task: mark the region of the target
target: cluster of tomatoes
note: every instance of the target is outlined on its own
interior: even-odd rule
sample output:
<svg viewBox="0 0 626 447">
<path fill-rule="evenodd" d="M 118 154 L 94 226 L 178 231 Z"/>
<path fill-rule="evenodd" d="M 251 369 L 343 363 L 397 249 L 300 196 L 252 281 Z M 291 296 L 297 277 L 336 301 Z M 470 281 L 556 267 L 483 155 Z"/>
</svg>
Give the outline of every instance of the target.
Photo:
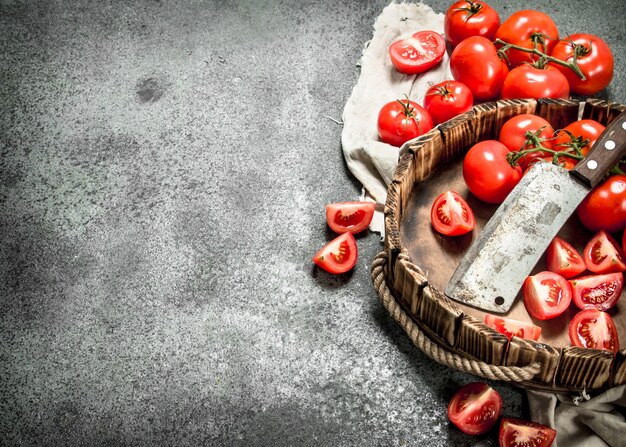
<svg viewBox="0 0 626 447">
<path fill-rule="evenodd" d="M 517 11 L 502 23 L 497 12 L 482 0 L 460 0 L 451 5 L 446 12 L 444 26 L 446 40 L 453 50 L 450 56 L 450 69 L 454 78 L 432 86 L 425 94 L 423 106 L 408 99 L 397 99 L 384 105 L 378 115 L 378 133 L 383 142 L 398 146 L 430 130 L 434 126 L 471 109 L 473 104 L 497 99 L 530 98 L 568 98 L 570 94 L 593 95 L 607 87 L 613 78 L 614 62 L 611 50 L 601 38 L 587 33 L 574 34 L 561 38 L 557 26 L 550 16 L 540 11 L 529 10 Z M 390 59 L 396 70 L 412 76 L 426 71 L 440 63 L 446 50 L 446 41 L 435 31 L 420 31 L 407 38 L 392 43 L 389 48 Z"/>
</svg>

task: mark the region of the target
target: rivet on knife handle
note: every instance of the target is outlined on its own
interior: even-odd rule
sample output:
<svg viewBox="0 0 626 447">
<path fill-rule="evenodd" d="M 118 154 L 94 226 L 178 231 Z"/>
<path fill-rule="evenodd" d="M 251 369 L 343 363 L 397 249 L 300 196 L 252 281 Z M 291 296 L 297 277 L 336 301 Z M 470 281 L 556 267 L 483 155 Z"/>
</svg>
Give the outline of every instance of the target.
<svg viewBox="0 0 626 447">
<path fill-rule="evenodd" d="M 600 137 L 598 138 L 585 159 L 580 162 L 572 169 L 571 174 L 584 184 L 591 188 L 599 184 L 606 174 L 614 165 L 620 161 L 624 153 L 624 148 L 626 145 L 626 112 L 622 112 L 617 118 L 610 123 Z"/>
</svg>

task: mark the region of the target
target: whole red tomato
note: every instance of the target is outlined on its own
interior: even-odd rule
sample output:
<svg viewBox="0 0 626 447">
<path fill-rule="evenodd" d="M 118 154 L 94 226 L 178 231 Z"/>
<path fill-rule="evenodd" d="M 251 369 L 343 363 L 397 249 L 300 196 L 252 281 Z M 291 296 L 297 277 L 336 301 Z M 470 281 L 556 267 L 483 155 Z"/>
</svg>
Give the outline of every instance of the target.
<svg viewBox="0 0 626 447">
<path fill-rule="evenodd" d="M 553 146 L 555 150 L 564 151 L 571 151 L 576 152 L 576 146 L 584 157 L 587 153 L 604 130 L 605 126 L 594 120 L 590 119 L 586 119 L 573 122 L 561 130 L 558 131 Z M 578 160 L 570 158 L 576 164 Z"/>
<path fill-rule="evenodd" d="M 489 39 L 479 36 L 474 36 L 464 40 L 456 46 L 450 57 L 450 69 L 455 79 L 469 87 L 473 95 L 475 101 L 481 102 L 497 99 L 499 95 L 505 78 L 509 71 L 506 63 L 499 58 L 495 45 Z"/>
<path fill-rule="evenodd" d="M 430 114 L 435 125 L 446 121 L 460 114 L 468 111 L 472 108 L 473 102 L 473 97 L 471 91 L 466 85 L 456 81 L 449 80 L 434 85 L 427 90 L 424 100 L 424 107 Z"/>
<path fill-rule="evenodd" d="M 494 140 L 484 140 L 471 147 L 463 160 L 463 176 L 468 189 L 479 199 L 489 203 L 501 203 L 520 180 L 522 176 L 522 169 L 518 166 L 512 167 L 507 160 L 508 148 L 503 144 Z"/>
<path fill-rule="evenodd" d="M 482 36 L 492 41 L 500 24 L 500 19 L 498 13 L 491 7 L 484 2 L 479 0 L 462 0 L 454 3 L 447 9 L 444 19 L 444 32 L 447 40 L 453 47 L 459 44 L 463 40 L 469 37 L 476 36 Z"/>
<path fill-rule="evenodd" d="M 498 140 L 506 146 L 511 151 L 518 151 L 537 148 L 537 146 L 531 141 L 527 140 L 526 134 L 529 132 L 536 134 L 538 138 L 542 140 L 541 145 L 547 149 L 552 149 L 552 138 L 554 130 L 548 121 L 541 117 L 533 114 L 520 114 L 511 118 L 504 123 L 501 128 Z M 538 158 L 542 158 L 548 154 L 542 151 L 536 151 L 519 158 L 518 163 L 524 171 Z"/>
<path fill-rule="evenodd" d="M 582 224 L 591 231 L 597 232 L 603 229 L 610 233 L 614 233 L 626 228 L 626 175 L 614 175 L 609 177 L 606 181 L 592 190 L 577 208 L 577 214 Z"/>
<path fill-rule="evenodd" d="M 544 42 L 538 45 L 539 49 L 549 54 L 559 40 L 558 28 L 550 16 L 542 12 L 531 10 L 522 10 L 514 13 L 505 21 L 499 27 L 495 35 L 496 39 L 501 39 L 507 43 L 514 44 L 521 47 L 531 49 L 534 47 L 533 38 L 538 36 Z M 525 62 L 532 62 L 539 58 L 535 55 L 515 49 L 508 50 L 508 59 L 511 67 L 515 67 Z"/>
<path fill-rule="evenodd" d="M 550 65 L 543 68 L 537 68 L 528 64 L 524 64 L 512 69 L 505 78 L 501 94 L 502 99 L 531 98 L 542 98 L 565 99 L 569 98 L 570 92 L 568 81 L 564 74 L 557 69 Z"/>
<path fill-rule="evenodd" d="M 433 128 L 433 122 L 431 116 L 425 109 L 415 102 L 407 100 L 398 100 L 387 103 L 381 109 L 378 116 L 378 132 L 382 141 L 388 144 L 399 147 L 406 142 L 423 134 Z"/>
<path fill-rule="evenodd" d="M 589 34 L 580 33 L 571 35 L 566 39 L 559 41 L 553 49 L 550 55 L 563 61 L 572 62 L 575 54 L 577 64 L 587 80 L 582 80 L 572 69 L 559 65 L 555 65 L 567 78 L 572 92 L 582 95 L 593 95 L 608 86 L 614 75 L 614 58 L 608 45 L 599 37 Z"/>
</svg>

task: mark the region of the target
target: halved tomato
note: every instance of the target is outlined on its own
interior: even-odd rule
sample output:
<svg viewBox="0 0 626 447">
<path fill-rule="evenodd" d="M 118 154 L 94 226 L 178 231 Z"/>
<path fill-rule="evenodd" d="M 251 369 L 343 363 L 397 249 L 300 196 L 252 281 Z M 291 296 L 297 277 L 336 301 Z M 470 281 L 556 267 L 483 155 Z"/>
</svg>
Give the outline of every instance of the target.
<svg viewBox="0 0 626 447">
<path fill-rule="evenodd" d="M 447 412 L 449 420 L 461 430 L 465 433 L 473 435 L 483 434 L 490 430 L 496 422 L 500 415 L 502 407 L 502 399 L 499 393 L 484 382 L 474 382 L 466 385 L 459 389 L 454 395 L 449 403 Z"/>
<path fill-rule="evenodd" d="M 520 321 L 513 319 L 497 316 L 490 314 L 485 314 L 485 324 L 491 328 L 503 334 L 510 339 L 514 336 L 531 340 L 538 340 L 542 330 L 541 328 L 531 323 Z"/>
<path fill-rule="evenodd" d="M 615 353 L 619 350 L 619 340 L 616 327 L 610 315 L 605 312 L 593 309 L 583 310 L 576 314 L 570 322 L 568 330 L 569 335 L 572 345 L 579 347 L 594 349 L 601 349 L 611 351 Z"/>
<path fill-rule="evenodd" d="M 595 273 L 603 273 L 620 272 L 626 270 L 626 262 L 620 248 L 614 238 L 605 231 L 601 229 L 588 243 L 585 248 L 583 253 L 584 261 L 588 269 Z"/>
<path fill-rule="evenodd" d="M 566 278 L 572 278 L 583 272 L 586 268 L 585 263 L 580 255 L 573 246 L 564 240 L 556 236 L 552 241 L 547 250 L 546 259 L 548 270 L 558 274 Z"/>
<path fill-rule="evenodd" d="M 623 287 L 623 274 L 620 272 L 615 273 L 591 275 L 569 280 L 572 287 L 573 300 L 576 306 L 581 309 L 593 309 L 605 311 L 613 307 L 616 302 L 620 298 Z"/>
<path fill-rule="evenodd" d="M 431 222 L 434 228 L 440 233 L 449 236 L 455 236 L 465 234 L 473 230 L 475 226 L 475 217 L 473 212 L 465 200 L 457 193 L 453 191 L 446 191 L 438 196 L 433 203 L 431 210 Z"/>
<path fill-rule="evenodd" d="M 357 260 L 358 253 L 355 239 L 351 232 L 346 232 L 334 239 L 317 252 L 313 258 L 313 262 L 320 267 L 330 273 L 335 274 L 344 273 L 353 268 Z"/>
<path fill-rule="evenodd" d="M 541 447 L 550 447 L 555 438 L 557 431 L 547 426 L 530 421 L 512 418 L 503 418 L 500 425 L 499 432 L 499 443 L 500 447 L 520 447 L 524 446 Z"/>
<path fill-rule="evenodd" d="M 337 233 L 342 233 L 349 232 L 355 234 L 365 230 L 371 221 L 375 210 L 375 203 L 371 202 L 341 202 L 326 205 L 326 217 L 327 223 L 331 229 Z"/>
<path fill-rule="evenodd" d="M 528 276 L 523 283 L 523 298 L 526 309 L 531 316 L 540 320 L 545 320 L 557 317 L 565 311 L 571 302 L 572 293 L 570 285 L 567 280 L 560 275 L 556 273 L 548 271 L 544 271 L 532 276 Z"/>
<path fill-rule="evenodd" d="M 389 53 L 392 64 L 398 72 L 411 75 L 421 73 L 426 71 L 440 63 L 445 52 L 446 46 L 445 41 L 441 35 L 434 31 L 427 30 L 418 32 L 406 39 L 399 40 L 391 44 L 389 48 Z"/>
</svg>

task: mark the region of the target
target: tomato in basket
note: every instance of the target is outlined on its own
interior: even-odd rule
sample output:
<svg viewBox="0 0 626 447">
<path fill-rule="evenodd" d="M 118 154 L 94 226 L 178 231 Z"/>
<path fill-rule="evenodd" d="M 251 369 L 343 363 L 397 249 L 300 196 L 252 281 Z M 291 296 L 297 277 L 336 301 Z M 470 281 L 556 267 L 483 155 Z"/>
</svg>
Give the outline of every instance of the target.
<svg viewBox="0 0 626 447">
<path fill-rule="evenodd" d="M 433 203 L 430 216 L 432 225 L 439 233 L 449 236 L 455 236 L 465 234 L 473 230 L 475 226 L 475 217 L 473 211 L 467 203 L 459 194 L 454 191 L 446 191 L 438 196 Z"/>
<path fill-rule="evenodd" d="M 502 399 L 499 393 L 484 382 L 473 382 L 464 386 L 457 391 L 449 402 L 447 414 L 450 421 L 462 431 L 467 434 L 476 435 L 485 433 L 493 427 L 499 418 L 502 408 Z"/>
<path fill-rule="evenodd" d="M 554 318 L 560 315 L 569 307 L 572 297 L 572 291 L 570 285 L 566 279 L 556 273 L 548 271 L 543 271 L 526 278 L 522 286 L 524 304 L 528 312 L 531 316 L 540 320 L 545 320 Z"/>
<path fill-rule="evenodd" d="M 342 233 L 349 232 L 355 234 L 365 230 L 371 222 L 375 209 L 375 203 L 371 202 L 346 202 L 334 203 L 326 205 L 326 218 L 328 226 L 336 233 Z"/>
<path fill-rule="evenodd" d="M 590 275 L 569 280 L 572 287 L 572 294 L 575 305 L 580 309 L 595 309 L 605 311 L 613 307 L 620 297 L 622 292 L 624 279 L 621 272 L 615 273 Z"/>
<path fill-rule="evenodd" d="M 499 447 L 520 447 L 524 446 L 533 447 L 550 447 L 556 436 L 557 432 L 550 427 L 530 421 L 512 418 L 503 418 L 500 425 L 499 432 Z"/>
<path fill-rule="evenodd" d="M 573 122 L 556 133 L 556 138 L 553 144 L 553 149 L 561 151 L 572 151 L 576 152 L 577 147 L 583 156 L 587 154 L 595 142 L 604 130 L 605 126 L 595 120 L 589 119 L 584 119 Z M 579 160 L 572 159 L 575 164 Z"/>
<path fill-rule="evenodd" d="M 424 72 L 432 68 L 442 61 L 445 50 L 445 42 L 441 35 L 434 31 L 427 30 L 418 32 L 406 39 L 398 40 L 390 45 L 389 50 L 390 59 L 395 69 L 401 73 L 412 75 Z"/>
<path fill-rule="evenodd" d="M 357 249 L 356 242 L 352 233 L 346 232 L 331 241 L 318 251 L 313 258 L 314 263 L 329 273 L 336 274 L 344 273 L 352 269 L 356 263 L 358 254 Z"/>
<path fill-rule="evenodd" d="M 582 258 L 575 248 L 570 244 L 557 236 L 552 241 L 547 249 L 546 260 L 548 270 L 558 274 L 567 279 L 572 278 L 580 274 L 586 270 L 586 265 Z"/>
<path fill-rule="evenodd" d="M 583 253 L 584 261 L 587 267 L 591 272 L 598 273 L 604 273 L 621 272 L 626 270 L 626 261 L 620 247 L 613 237 L 605 231 L 601 229 L 587 244 Z"/>
<path fill-rule="evenodd" d="M 485 314 L 485 324 L 489 327 L 503 334 L 510 339 L 514 336 L 521 338 L 532 340 L 538 340 L 542 332 L 542 328 L 531 323 L 521 321 L 509 318 L 498 316 L 491 314 Z"/>
<path fill-rule="evenodd" d="M 572 346 L 594 349 L 601 349 L 611 351 L 615 354 L 619 349 L 619 340 L 617 330 L 614 322 L 608 313 L 594 309 L 587 309 L 577 313 L 569 323 L 568 332 Z"/>
</svg>

